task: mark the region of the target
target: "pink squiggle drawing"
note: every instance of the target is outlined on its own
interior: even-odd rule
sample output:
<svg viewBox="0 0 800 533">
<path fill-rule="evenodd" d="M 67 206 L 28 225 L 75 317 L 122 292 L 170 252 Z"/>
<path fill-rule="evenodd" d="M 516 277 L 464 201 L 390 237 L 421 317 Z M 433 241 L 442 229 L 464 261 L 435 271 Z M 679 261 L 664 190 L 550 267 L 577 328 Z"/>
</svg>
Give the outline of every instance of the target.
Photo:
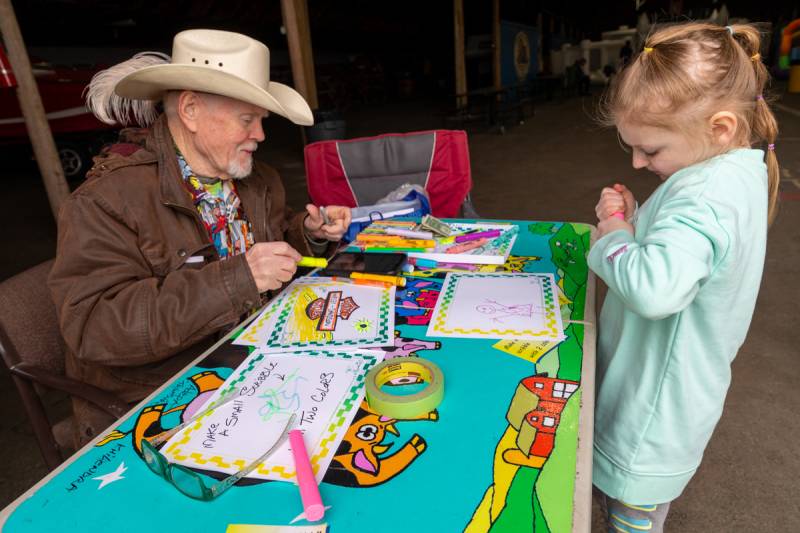
<svg viewBox="0 0 800 533">
<path fill-rule="evenodd" d="M 529 318 L 533 315 L 533 304 L 505 305 L 495 301 L 486 299 L 484 304 L 480 304 L 476 306 L 476 310 L 483 314 L 490 315 L 493 322 L 502 323 L 505 318 L 517 316 Z"/>
</svg>

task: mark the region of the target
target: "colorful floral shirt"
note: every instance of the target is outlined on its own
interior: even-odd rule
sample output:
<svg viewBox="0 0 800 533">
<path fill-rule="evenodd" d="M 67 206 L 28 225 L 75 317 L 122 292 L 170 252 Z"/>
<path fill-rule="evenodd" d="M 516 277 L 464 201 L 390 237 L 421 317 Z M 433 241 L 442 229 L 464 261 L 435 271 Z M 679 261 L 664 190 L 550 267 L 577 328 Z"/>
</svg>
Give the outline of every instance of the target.
<svg viewBox="0 0 800 533">
<path fill-rule="evenodd" d="M 225 180 L 197 176 L 190 167 L 181 153 L 176 149 L 178 160 L 185 186 L 189 192 L 212 241 L 222 260 L 247 251 L 254 244 L 254 240 L 250 225 L 241 206 L 241 202 L 236 190 L 235 182 L 231 179 Z"/>
</svg>

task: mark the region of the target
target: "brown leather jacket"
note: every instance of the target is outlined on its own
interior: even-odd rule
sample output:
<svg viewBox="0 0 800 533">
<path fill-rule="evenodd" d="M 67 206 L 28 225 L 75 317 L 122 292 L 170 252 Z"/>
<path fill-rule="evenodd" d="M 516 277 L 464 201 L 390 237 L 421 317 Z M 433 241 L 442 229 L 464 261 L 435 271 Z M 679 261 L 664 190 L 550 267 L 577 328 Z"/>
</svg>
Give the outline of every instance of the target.
<svg viewBox="0 0 800 533">
<path fill-rule="evenodd" d="M 161 116 L 143 140 L 143 145 L 119 144 L 114 151 L 97 158 L 86 182 L 75 191 L 60 211 L 57 256 L 49 281 L 67 348 L 67 375 L 117 394 L 129 403 L 140 400 L 197 356 L 222 333 L 238 323 L 243 314 L 261 304 L 260 296 L 243 254 L 221 262 L 183 182 L 165 115 Z M 311 255 L 302 231 L 303 212 L 293 216 L 285 205 L 285 192 L 276 170 L 257 162 L 252 176 L 236 182 L 238 193 L 257 242 L 286 240 L 303 255 Z"/>
</svg>

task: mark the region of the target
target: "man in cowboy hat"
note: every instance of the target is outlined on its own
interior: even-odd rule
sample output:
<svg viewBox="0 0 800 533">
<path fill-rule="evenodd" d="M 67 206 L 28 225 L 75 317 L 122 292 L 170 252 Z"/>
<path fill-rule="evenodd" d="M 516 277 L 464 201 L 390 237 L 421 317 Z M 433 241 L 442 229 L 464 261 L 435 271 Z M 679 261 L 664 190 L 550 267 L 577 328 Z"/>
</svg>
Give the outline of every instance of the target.
<svg viewBox="0 0 800 533">
<path fill-rule="evenodd" d="M 148 130 L 122 130 L 121 142 L 97 157 L 85 183 L 71 197 L 59 214 L 58 252 L 49 281 L 67 348 L 67 373 L 71 377 L 113 393 L 128 402 L 137 402 L 199 355 L 224 332 L 261 304 L 261 295 L 291 280 L 301 255 L 323 254 L 329 242 L 339 240 L 351 222 L 347 207 L 329 206 L 324 218 L 317 207 L 308 204 L 306 212 L 294 214 L 286 207 L 284 190 L 276 170 L 252 159 L 258 144 L 265 138 L 261 119 L 273 112 L 301 125 L 312 125 L 312 113 L 303 98 L 290 87 L 269 81 L 269 51 L 262 43 L 240 34 L 211 30 L 188 30 L 175 36 L 172 58 L 156 53 L 143 53 L 96 75 L 88 87 L 87 104 L 101 120 L 126 124 L 132 118 Z M 86 402 L 73 400 L 78 427 L 77 442 L 85 442 L 113 422 L 113 418 Z"/>
</svg>

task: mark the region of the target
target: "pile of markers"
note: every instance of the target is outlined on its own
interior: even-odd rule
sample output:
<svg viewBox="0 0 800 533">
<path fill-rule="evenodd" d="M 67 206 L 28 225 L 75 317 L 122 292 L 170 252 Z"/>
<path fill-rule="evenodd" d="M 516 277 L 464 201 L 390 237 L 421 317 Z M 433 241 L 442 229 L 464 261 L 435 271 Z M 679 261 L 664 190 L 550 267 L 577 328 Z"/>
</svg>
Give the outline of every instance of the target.
<svg viewBox="0 0 800 533">
<path fill-rule="evenodd" d="M 434 236 L 433 232 L 417 228 L 417 223 L 409 221 L 387 221 L 374 222 L 357 235 L 355 240 L 351 245 L 356 246 L 363 251 L 369 250 L 373 251 L 390 252 L 396 251 L 401 252 L 425 252 L 435 247 Z"/>
<path fill-rule="evenodd" d="M 420 227 L 415 222 L 405 221 L 387 221 L 374 222 L 358 235 L 352 245 L 364 251 L 397 252 L 415 252 L 422 253 L 435 251 L 437 245 L 462 245 L 466 249 L 472 248 L 471 244 L 481 245 L 494 238 L 498 237 L 502 234 L 501 230 L 495 229 L 484 231 L 474 231 L 461 234 L 451 234 L 447 236 L 437 235 L 432 232 Z"/>
</svg>

